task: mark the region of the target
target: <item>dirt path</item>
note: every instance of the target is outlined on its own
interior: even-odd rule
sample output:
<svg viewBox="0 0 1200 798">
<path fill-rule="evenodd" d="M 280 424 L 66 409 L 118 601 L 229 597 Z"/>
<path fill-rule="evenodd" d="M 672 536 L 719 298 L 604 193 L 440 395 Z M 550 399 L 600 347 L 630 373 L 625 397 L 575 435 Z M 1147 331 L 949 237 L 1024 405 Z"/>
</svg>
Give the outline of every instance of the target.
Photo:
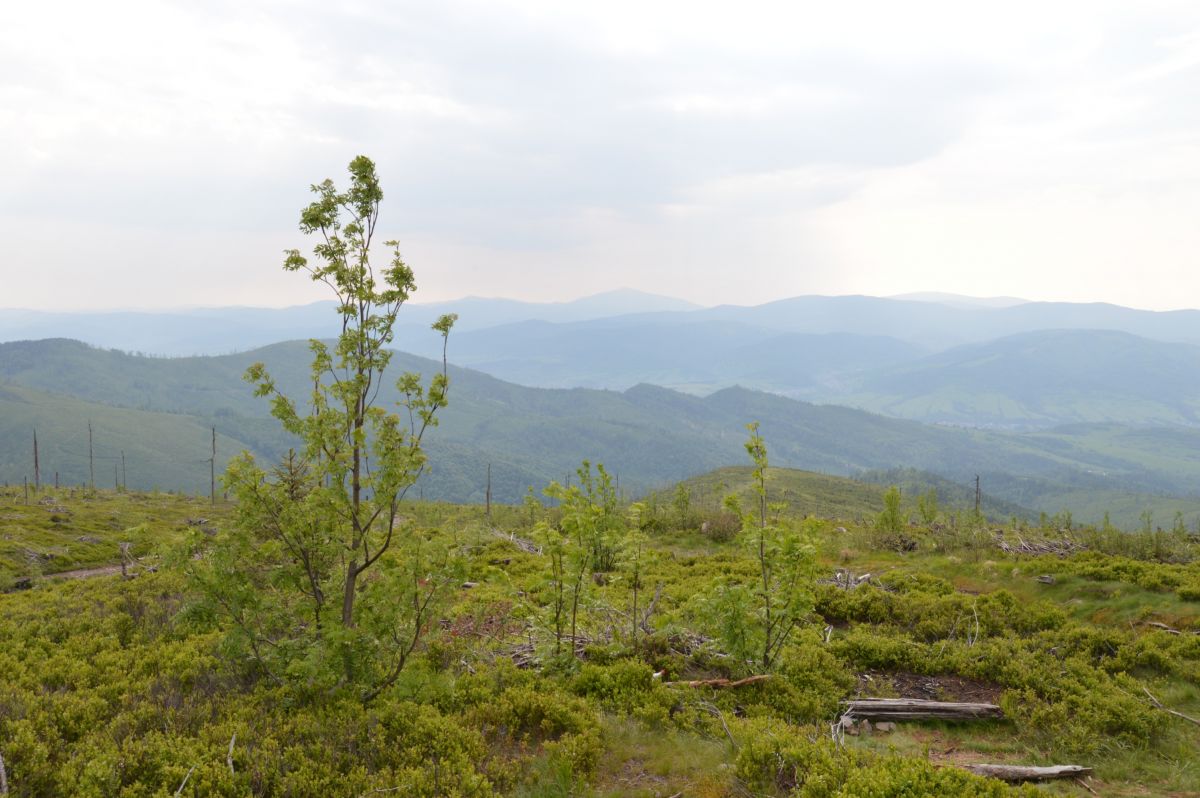
<svg viewBox="0 0 1200 798">
<path fill-rule="evenodd" d="M 122 570 L 121 563 L 43 574 L 41 578 L 50 579 L 80 579 L 120 574 Z M 152 556 L 147 558 L 138 558 L 127 564 L 126 568 L 131 576 L 147 570 L 152 571 L 157 569 L 150 561 L 157 559 Z"/>
</svg>

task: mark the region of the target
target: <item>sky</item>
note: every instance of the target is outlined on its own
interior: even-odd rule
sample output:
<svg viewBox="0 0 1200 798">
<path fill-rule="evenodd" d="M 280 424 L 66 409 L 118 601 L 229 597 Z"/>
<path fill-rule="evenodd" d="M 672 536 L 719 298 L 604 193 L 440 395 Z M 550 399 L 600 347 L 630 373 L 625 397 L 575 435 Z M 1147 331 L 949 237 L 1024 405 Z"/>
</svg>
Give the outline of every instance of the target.
<svg viewBox="0 0 1200 798">
<path fill-rule="evenodd" d="M 320 286 L 281 271 L 282 249 L 311 246 L 296 226 L 311 183 L 343 179 L 350 159 L 362 153 L 376 160 L 385 194 L 380 225 L 416 272 L 421 302 L 481 294 L 548 302 L 626 286 L 709 304 L 752 304 L 800 294 L 892 294 L 923 291 L 1114 303 L 1156 309 L 1200 306 L 1200 2 L 1173 2 L 695 2 L 515 0 L 414 2 L 125 1 L 99 2 L 9 3 L 0 37 L 0 306 L 45 309 L 160 308 L 205 305 L 287 306 L 327 298 Z"/>
</svg>

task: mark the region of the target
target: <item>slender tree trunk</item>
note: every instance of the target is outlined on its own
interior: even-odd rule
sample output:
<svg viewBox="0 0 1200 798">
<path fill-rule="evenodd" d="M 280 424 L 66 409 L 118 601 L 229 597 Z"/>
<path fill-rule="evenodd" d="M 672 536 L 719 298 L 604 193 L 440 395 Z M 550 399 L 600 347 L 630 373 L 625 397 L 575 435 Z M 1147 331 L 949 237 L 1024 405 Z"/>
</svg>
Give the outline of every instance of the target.
<svg viewBox="0 0 1200 798">
<path fill-rule="evenodd" d="M 353 627 L 353 613 L 357 578 L 360 570 L 357 558 L 351 560 L 347 566 L 342 612 L 342 626 L 347 627 Z"/>
<path fill-rule="evenodd" d="M 765 550 L 765 527 L 760 530 L 759 543 L 759 553 L 765 614 L 765 624 L 764 647 L 762 658 L 763 669 L 769 668 L 772 628 L 772 604 L 770 592 L 770 579 Z"/>
<path fill-rule="evenodd" d="M 633 593 L 632 612 L 631 616 L 632 626 L 631 625 L 633 647 L 635 655 L 638 653 L 638 639 L 637 635 L 638 627 L 638 594 L 640 575 L 640 569 L 635 569 L 633 576 L 633 583 L 632 587 Z"/>
<path fill-rule="evenodd" d="M 366 397 L 360 388 L 359 392 L 354 401 L 354 415 L 350 441 L 353 445 L 353 450 L 350 456 L 350 522 L 354 527 L 354 556 L 346 567 L 346 591 L 342 595 L 342 626 L 354 626 L 354 600 L 359 578 L 359 553 L 364 545 L 366 532 L 362 525 L 362 516 L 360 510 L 362 503 L 362 449 L 359 443 L 359 438 L 366 413 Z M 358 378 L 361 382 L 364 372 L 358 371 Z"/>
<path fill-rule="evenodd" d="M 766 524 L 766 501 L 765 478 L 765 467 L 760 478 L 759 494 L 760 504 L 760 528 L 765 530 Z"/>
<path fill-rule="evenodd" d="M 586 568 L 586 563 L 580 570 L 577 576 L 573 594 L 571 617 L 571 645 L 573 658 L 577 656 L 576 644 L 577 636 L 577 616 L 580 594 L 581 594 L 584 575 Z"/>
<path fill-rule="evenodd" d="M 557 593 L 555 601 L 555 626 L 556 644 L 555 653 L 556 657 L 560 655 L 561 651 L 562 625 L 562 617 L 565 604 L 563 579 L 565 572 L 561 555 L 552 555 L 556 558 L 556 563 L 555 567 L 556 571 Z"/>
</svg>

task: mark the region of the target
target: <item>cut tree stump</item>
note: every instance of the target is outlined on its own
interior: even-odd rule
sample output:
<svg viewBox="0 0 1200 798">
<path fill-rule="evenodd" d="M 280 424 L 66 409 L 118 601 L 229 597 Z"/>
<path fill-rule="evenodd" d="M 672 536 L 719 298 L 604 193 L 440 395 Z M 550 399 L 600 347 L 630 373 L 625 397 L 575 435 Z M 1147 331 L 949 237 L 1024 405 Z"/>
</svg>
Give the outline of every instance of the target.
<svg viewBox="0 0 1200 798">
<path fill-rule="evenodd" d="M 888 721 L 940 719 L 951 720 L 972 720 L 1002 718 L 1004 713 L 998 705 L 982 703 L 945 702 L 915 699 L 881 699 L 859 699 L 843 702 L 846 706 L 845 715 L 854 717 Z"/>
<path fill-rule="evenodd" d="M 995 778 L 1009 782 L 1044 781 L 1059 779 L 1083 777 L 1092 774 L 1092 768 L 1075 765 L 1037 766 L 1004 765 L 998 764 L 969 764 L 960 766 L 977 775 Z"/>
</svg>

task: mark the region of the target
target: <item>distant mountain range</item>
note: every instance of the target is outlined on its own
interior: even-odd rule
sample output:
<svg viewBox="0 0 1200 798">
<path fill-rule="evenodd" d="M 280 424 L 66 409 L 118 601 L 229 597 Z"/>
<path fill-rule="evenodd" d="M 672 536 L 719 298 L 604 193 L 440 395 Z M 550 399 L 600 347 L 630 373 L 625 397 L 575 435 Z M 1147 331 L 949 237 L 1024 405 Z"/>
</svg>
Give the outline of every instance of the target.
<svg viewBox="0 0 1200 798">
<path fill-rule="evenodd" d="M 92 345 L 154 355 L 177 356 L 224 354 L 247 350 L 286 340 L 306 339 L 330 334 L 335 304 L 331 301 L 278 309 L 245 307 L 198 308 L 158 312 L 132 311 L 62 312 L 0 309 L 0 342 L 58 337 L 76 339 Z M 540 303 L 472 297 L 442 303 L 411 303 L 403 310 L 402 329 L 409 333 L 424 331 L 443 313 L 459 313 L 459 332 L 528 320 L 571 322 L 635 313 L 690 311 L 698 307 L 680 299 L 621 289 L 566 302 Z"/>
<path fill-rule="evenodd" d="M 1079 422 L 1200 425 L 1200 311 L 1149 312 L 1111 305 L 1032 302 L 1010 297 L 977 298 L 927 292 L 890 298 L 802 296 L 751 307 L 729 306 L 703 308 L 669 297 L 621 290 L 561 303 L 535 303 L 470 297 L 452 302 L 410 305 L 401 312 L 394 346 L 418 356 L 440 358 L 441 340 L 427 328 L 443 312 L 460 314 L 449 346 L 453 363 L 529 387 L 625 390 L 645 382 L 701 396 L 736 386 L 817 402 L 848 405 L 899 418 L 985 428 L 1034 429 Z M 0 340 L 73 337 L 96 346 L 161 355 L 218 354 L 244 351 L 283 340 L 329 335 L 334 325 L 332 302 L 285 309 L 226 308 L 159 313 L 42 313 L 0 310 Z"/>
<path fill-rule="evenodd" d="M 515 502 L 528 487 L 563 478 L 584 458 L 605 462 L 620 478 L 623 489 L 632 494 L 723 466 L 743 463 L 744 423 L 760 420 L 775 464 L 842 475 L 907 466 L 963 485 L 980 473 L 986 491 L 1012 504 L 1052 513 L 1069 507 L 1077 518 L 1096 520 L 1108 509 L 1116 522 L 1133 525 L 1146 507 L 1165 525 L 1176 510 L 1200 519 L 1195 486 L 1200 485 L 1200 430 L 1144 428 L 1090 424 L 1019 434 L 927 425 L 842 407 L 816 405 L 742 388 L 723 389 L 704 398 L 644 384 L 623 391 L 542 389 L 515 385 L 469 369 L 451 368 L 451 402 L 430 442 L 433 470 L 417 489 L 427 496 L 472 502 L 482 499 L 488 463 L 492 465 L 494 497 Z M 62 480 L 75 484 L 88 480 L 87 421 L 93 423 L 97 483 L 110 485 L 123 450 L 130 486 L 207 491 L 210 427 L 218 428 L 218 466 L 242 448 L 273 459 L 290 443 L 240 376 L 250 362 L 265 361 L 284 390 L 303 397 L 308 381 L 308 350 L 300 341 L 233 355 L 174 359 L 134 356 L 60 339 L 0 345 L 0 479 L 15 482 L 32 475 L 31 439 L 37 428 L 44 480 L 57 470 Z M 430 373 L 438 364 L 410 355 L 397 355 L 392 369 Z"/>
<path fill-rule="evenodd" d="M 1154 340 L 1200 344 L 1200 310 L 1156 312 L 1100 303 L 1033 302 L 1007 298 L 976 298 L 934 293 L 887 298 L 864 296 L 800 296 L 753 306 L 724 305 L 705 308 L 674 298 L 623 289 L 561 303 L 537 303 L 498 298 L 468 297 L 453 301 L 407 305 L 399 320 L 396 347 L 409 351 L 408 332 L 424 329 L 443 312 L 459 313 L 459 333 L 535 321 L 566 325 L 605 319 L 611 328 L 651 324 L 660 328 L 704 322 L 732 322 L 763 333 L 842 334 L 891 337 L 924 351 L 936 351 L 1025 332 L 1054 329 L 1095 329 L 1121 331 Z M 284 340 L 326 336 L 332 327 L 330 301 L 283 309 L 231 307 L 155 312 L 52 312 L 0 309 L 0 342 L 63 336 L 103 347 L 161 355 L 225 354 Z"/>
</svg>

